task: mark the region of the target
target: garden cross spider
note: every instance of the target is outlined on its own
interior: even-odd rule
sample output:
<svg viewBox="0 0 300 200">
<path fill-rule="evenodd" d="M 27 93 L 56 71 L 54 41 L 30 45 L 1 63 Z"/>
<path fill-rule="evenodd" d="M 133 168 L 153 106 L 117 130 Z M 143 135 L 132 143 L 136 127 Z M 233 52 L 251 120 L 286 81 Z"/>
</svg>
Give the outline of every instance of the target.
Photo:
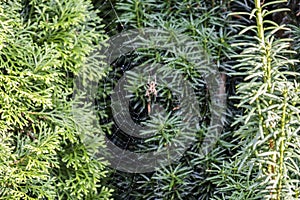
<svg viewBox="0 0 300 200">
<path fill-rule="evenodd" d="M 157 96 L 157 92 L 156 88 L 157 84 L 156 80 L 156 76 L 155 75 L 155 79 L 154 81 L 150 81 L 150 74 L 148 78 L 147 88 L 145 96 L 149 97 L 148 98 L 148 105 L 147 103 L 148 114 L 150 114 L 151 110 L 151 97 L 152 93 L 156 98 Z"/>
</svg>

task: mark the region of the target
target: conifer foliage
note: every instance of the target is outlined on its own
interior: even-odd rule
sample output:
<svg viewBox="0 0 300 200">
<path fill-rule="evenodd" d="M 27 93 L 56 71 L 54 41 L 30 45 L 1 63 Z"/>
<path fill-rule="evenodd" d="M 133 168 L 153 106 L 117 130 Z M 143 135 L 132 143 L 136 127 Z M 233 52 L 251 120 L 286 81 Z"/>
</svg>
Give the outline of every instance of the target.
<svg viewBox="0 0 300 200">
<path fill-rule="evenodd" d="M 177 55 L 162 51 L 153 52 L 153 49 L 143 50 L 134 52 L 128 52 L 135 56 L 128 56 L 127 61 L 122 57 L 116 62 L 114 62 L 112 68 L 119 68 L 120 74 L 116 75 L 114 70 L 112 80 L 104 82 L 100 89 L 100 95 L 112 88 L 107 82 L 116 82 L 122 74 L 121 66 L 126 66 L 129 72 L 127 78 L 131 80 L 142 80 L 141 75 L 131 71 L 132 68 L 144 68 L 136 59 L 156 65 L 161 64 L 159 70 L 169 72 L 168 68 L 178 70 L 172 72 L 174 77 L 181 73 L 184 78 L 190 82 L 191 87 L 196 94 L 200 109 L 192 112 L 200 112 L 201 120 L 194 136 L 196 139 L 180 159 L 168 166 L 164 166 L 150 173 L 140 174 L 133 174 L 117 171 L 110 175 L 110 185 L 115 189 L 114 198 L 119 199 L 208 199 L 213 196 L 214 188 L 213 182 L 207 179 L 210 175 L 207 170 L 211 168 L 211 163 L 219 164 L 228 155 L 222 154 L 230 144 L 225 140 L 230 134 L 224 134 L 222 140 L 218 141 L 219 147 L 204 157 L 202 151 L 202 143 L 208 132 L 212 113 L 209 87 L 201 74 L 194 64 Z M 118 22 L 125 30 L 149 28 L 166 30 L 185 35 L 194 40 L 196 45 L 205 51 L 209 58 L 209 62 L 223 73 L 232 71 L 229 64 L 229 56 L 233 53 L 233 49 L 230 45 L 232 38 L 232 30 L 227 17 L 226 3 L 206 1 L 157 1 L 149 0 L 141 1 L 137 0 L 125 1 L 115 1 L 115 10 L 118 15 Z M 144 80 L 144 84 L 139 82 L 131 85 L 137 86 L 136 90 L 130 91 L 134 100 L 128 107 L 133 111 L 131 116 L 136 118 L 149 126 L 152 130 L 145 130 L 156 134 L 144 142 L 140 141 L 123 133 L 117 128 L 112 128 L 113 140 L 125 149 L 129 146 L 134 146 L 148 150 L 157 150 L 170 144 L 178 131 L 178 120 L 172 109 L 168 109 L 168 102 L 175 103 L 172 94 L 172 82 L 166 83 L 163 88 L 158 84 L 158 93 L 157 98 L 161 105 L 167 104 L 165 108 L 170 115 L 164 118 L 147 118 L 147 100 L 145 96 L 145 88 L 138 86 L 147 84 Z M 109 103 L 100 107 L 109 108 Z M 220 88 L 224 88 L 225 86 L 220 83 Z M 164 38 L 156 38 L 157 42 Z M 224 125 L 226 120 L 222 119 Z"/>
<path fill-rule="evenodd" d="M 299 57 L 299 44 L 295 41 L 299 41 L 299 7 L 296 1 L 273 1 L 245 0 L 223 1 L 212 0 L 178 1 L 128 0 L 115 1 L 115 11 L 118 15 L 118 22 L 125 30 L 149 27 L 156 28 L 170 28 L 194 38 L 210 57 L 210 61 L 216 65 L 222 73 L 226 74 L 227 111 L 224 129 L 213 151 L 204 157 L 200 153 L 203 138 L 207 130 L 207 123 L 202 123 L 197 136 L 198 141 L 187 151 L 179 161 L 150 173 L 144 174 L 128 174 L 117 171 L 113 174 L 111 184 L 116 190 L 114 195 L 118 199 L 252 199 L 299 199 L 299 82 Z M 203 103 L 199 97 L 199 103 L 207 108 L 206 118 L 209 122 L 210 109 L 209 102 Z M 200 76 L 190 73 L 191 80 L 197 80 Z M 186 62 L 182 70 L 189 71 L 190 65 Z M 201 94 L 205 87 L 201 87 L 197 94 Z M 157 143 L 157 149 L 162 144 Z"/>
<path fill-rule="evenodd" d="M 242 16 L 252 21 L 250 26 L 241 25 L 240 40 L 235 40 L 234 45 L 240 48 L 241 54 L 234 56 L 238 63 L 233 67 L 236 71 L 233 76 L 242 75 L 245 81 L 237 85 L 237 92 L 234 98 L 239 100 L 238 108 L 242 108 L 244 114 L 237 116 L 232 126 L 238 126 L 237 130 L 233 132 L 239 141 L 238 150 L 232 162 L 225 164 L 225 168 L 220 167 L 219 176 L 220 192 L 232 199 L 299 199 L 299 146 L 299 82 L 297 66 L 299 60 L 294 59 L 296 52 L 291 47 L 293 43 L 292 36 L 288 37 L 292 32 L 285 20 L 280 18 L 280 25 L 274 20 L 278 13 L 291 11 L 287 8 L 287 1 L 265 1 L 256 0 L 248 5 L 238 2 L 249 10 L 242 10 L 231 15 Z M 290 16 L 285 13 L 283 15 L 287 20 Z"/>
<path fill-rule="evenodd" d="M 101 186 L 100 182 L 106 174 L 105 163 L 93 157 L 94 151 L 83 136 L 92 132 L 85 127 L 75 122 L 73 118 L 72 105 L 76 100 L 72 99 L 73 83 L 73 78 L 82 67 L 99 66 L 99 62 L 87 62 L 91 52 L 100 46 L 106 37 L 102 30 L 101 21 L 93 10 L 91 2 L 83 0 L 10 0 L 0 2 L 0 114 L 0 199 L 108 199 L 111 193 L 108 188 Z M 95 132 L 93 136 L 93 149 L 103 145 L 101 137 Z M 88 118 L 90 114 L 84 111 L 84 106 L 78 112 L 83 112 Z M 97 75 L 100 77 L 102 73 L 100 69 Z"/>
<path fill-rule="evenodd" d="M 247 199 L 292 200 L 300 198 L 300 140 L 299 136 L 300 116 L 299 56 L 300 52 L 300 8 L 297 0 L 104 0 L 1 0 L 0 5 L 0 199 L 125 199 L 174 199 L 217 200 L 226 199 L 243 200 Z M 109 162 L 99 158 L 97 152 L 105 147 L 104 136 L 122 149 L 140 152 L 168 147 L 175 135 L 181 131 L 176 113 L 181 111 L 176 96 L 171 91 L 172 82 L 162 85 L 154 84 L 156 97 L 147 98 L 147 78 L 156 81 L 154 74 L 144 77 L 131 69 L 143 67 L 151 62 L 159 66 L 162 72 L 176 71 L 189 82 L 200 108 L 194 111 L 202 115 L 197 124 L 193 142 L 178 160 L 147 173 L 126 173 L 109 167 Z M 122 31 L 145 28 L 161 29 L 182 34 L 193 40 L 207 55 L 210 66 L 216 66 L 222 77 L 219 93 L 226 96 L 226 113 L 222 113 L 222 130 L 212 150 L 204 155 L 202 151 L 204 138 L 209 136 L 209 128 L 213 113 L 210 89 L 195 65 L 179 55 L 160 49 L 146 48 L 136 49 L 121 56 L 111 63 L 104 63 L 103 55 L 99 54 L 107 44 L 107 40 Z M 122 132 L 113 119 L 111 105 L 114 86 L 126 71 L 129 84 L 124 87 L 129 90 L 130 102 L 128 109 L 133 122 L 152 127 L 144 133 L 155 133 L 149 139 L 138 139 Z M 149 117 L 149 113 L 156 112 L 150 106 L 155 100 L 168 112 L 166 116 Z M 97 82 L 97 91 L 92 95 L 81 89 L 88 88 L 92 82 Z"/>
</svg>

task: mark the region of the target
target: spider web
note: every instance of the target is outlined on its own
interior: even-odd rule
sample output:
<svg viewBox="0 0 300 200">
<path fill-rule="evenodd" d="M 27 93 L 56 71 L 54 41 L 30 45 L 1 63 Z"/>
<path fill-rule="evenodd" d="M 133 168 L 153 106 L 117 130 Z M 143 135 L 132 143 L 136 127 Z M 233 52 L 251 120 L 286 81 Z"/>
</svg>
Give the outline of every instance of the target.
<svg viewBox="0 0 300 200">
<path fill-rule="evenodd" d="M 100 124 L 111 124 L 111 130 L 112 134 L 108 134 L 107 137 L 117 145 L 121 148 L 128 150 L 138 150 L 144 140 L 134 137 L 130 136 L 123 131 L 114 123 L 111 109 L 110 108 L 111 99 L 110 98 L 111 92 L 119 79 L 123 76 L 126 71 L 129 71 L 147 61 L 137 52 L 129 52 L 125 55 L 120 55 L 120 57 L 112 63 L 108 63 L 112 66 L 111 67 L 107 77 L 106 77 L 99 86 L 102 87 L 101 92 L 105 93 L 106 98 L 101 98 L 97 101 L 100 111 L 105 111 L 109 117 L 101 120 Z M 152 82 L 155 78 L 154 74 L 149 73 L 148 77 L 144 77 L 144 87 L 140 88 L 140 92 L 138 96 L 132 96 L 129 106 L 130 115 L 132 120 L 140 125 L 142 125 L 145 121 L 149 120 L 149 104 L 148 100 L 145 96 L 147 89 L 148 80 L 151 79 Z M 119 21 L 121 21 L 117 11 L 114 6 L 113 2 L 110 0 L 106 0 L 102 3 L 96 3 L 95 5 L 96 9 L 101 10 L 100 17 L 104 20 L 105 26 L 104 28 L 109 36 L 113 36 L 119 33 L 124 29 L 124 25 Z M 174 101 L 164 101 L 164 96 L 160 96 L 154 99 L 152 97 L 150 101 L 156 100 L 157 103 L 166 104 L 162 107 L 169 111 L 179 106 L 175 95 L 174 97 Z"/>
<path fill-rule="evenodd" d="M 128 55 L 120 55 L 120 57 L 112 63 L 108 63 L 112 66 L 111 67 L 107 77 L 101 82 L 100 87 L 102 87 L 101 92 L 105 93 L 105 97 L 99 94 L 100 97 L 97 101 L 99 111 L 103 111 L 106 113 L 107 117 L 101 119 L 100 122 L 101 125 L 110 124 L 111 126 L 111 134 L 107 134 L 107 137 L 116 145 L 124 149 L 128 149 L 132 150 L 136 143 L 140 142 L 139 138 L 130 137 L 115 124 L 113 120 L 112 111 L 110 107 L 111 101 L 110 97 L 111 93 L 117 82 L 124 74 L 125 70 L 130 70 L 133 66 L 131 64 L 130 51 Z M 98 1 L 95 5 L 95 9 L 100 10 L 100 17 L 102 18 L 105 25 L 104 29 L 109 36 L 113 36 L 119 33 L 123 30 L 123 26 L 120 22 L 118 14 L 114 6 L 114 2 L 110 0 L 106 0 L 103 2 Z M 136 118 L 140 118 L 137 115 Z"/>
<path fill-rule="evenodd" d="M 95 9 L 100 10 L 100 14 L 99 12 L 100 17 L 105 25 L 104 29 L 109 36 L 112 36 L 116 34 L 121 32 L 124 28 L 124 24 L 121 23 L 119 15 L 115 7 L 115 5 L 113 1 L 109 0 L 104 0 L 104 2 L 102 1 L 98 1 L 94 3 Z"/>
<path fill-rule="evenodd" d="M 114 123 L 112 113 L 110 106 L 111 101 L 110 96 L 113 89 L 118 80 L 123 76 L 125 71 L 131 69 L 135 66 L 132 62 L 133 58 L 137 56 L 128 51 L 128 55 L 121 55 L 118 59 L 111 63 L 111 67 L 107 77 L 103 80 L 100 85 L 102 93 L 99 93 L 99 98 L 96 103 L 100 112 L 104 112 L 107 117 L 104 117 L 99 121 L 102 126 L 110 125 L 111 134 L 106 133 L 106 137 L 116 145 L 121 148 L 133 151 L 137 149 L 138 146 L 143 145 L 143 140 L 141 139 L 130 136 L 123 131 Z M 105 25 L 104 29 L 109 36 L 112 36 L 121 32 L 124 26 L 116 21 L 120 21 L 116 10 L 113 4 L 110 0 L 106 0 L 102 3 L 96 3 L 95 6 L 98 10 L 101 10 L 100 16 L 104 21 Z M 131 175 L 127 173 L 118 171 L 110 175 L 111 184 L 118 189 L 119 192 L 115 193 L 116 197 L 130 199 L 132 195 L 132 193 L 136 188 L 135 184 L 136 180 L 142 178 L 138 175 Z M 138 100 L 130 102 L 129 108 L 133 121 L 140 124 L 145 120 L 149 119 L 145 105 L 142 103 L 144 99 L 138 99 Z M 138 109 L 132 109 L 134 104 L 140 102 L 141 104 L 135 108 Z M 135 162 L 134 160 L 131 162 Z M 122 195 L 119 193 L 123 193 Z"/>
<path fill-rule="evenodd" d="M 110 108 L 111 102 L 111 95 L 113 90 L 119 79 L 123 76 L 125 72 L 129 71 L 135 67 L 137 67 L 146 61 L 138 52 L 128 52 L 127 54 L 121 55 L 111 63 L 109 63 L 108 73 L 107 77 L 100 81 L 99 88 L 99 97 L 96 101 L 97 108 L 100 114 L 100 124 L 106 132 L 106 137 L 117 146 L 125 150 L 135 151 L 139 151 L 147 146 L 150 150 L 159 145 L 156 141 L 149 144 L 146 144 L 144 139 L 131 136 L 122 130 L 115 122 L 113 118 L 112 109 Z M 104 29 L 109 36 L 114 36 L 124 30 L 124 25 L 119 22 L 120 18 L 118 12 L 114 6 L 114 2 L 110 0 L 106 0 L 103 2 L 98 2 L 94 3 L 96 9 L 101 11 L 100 16 L 102 18 L 105 25 Z M 132 95 L 129 106 L 130 115 L 132 120 L 138 124 L 143 125 L 143 123 L 150 119 L 149 117 L 147 99 L 145 96 L 147 89 L 148 78 L 153 82 L 153 74 L 149 74 L 149 76 L 144 78 L 144 84 L 139 90 L 140 92 L 138 96 Z M 133 182 L 135 179 L 139 179 L 139 175 L 133 176 L 119 171 L 111 175 L 112 184 L 118 188 L 123 192 L 128 194 L 124 196 L 130 197 L 131 190 L 136 189 L 131 187 L 133 187 L 134 183 L 129 183 L 126 177 L 131 177 Z M 178 104 L 176 96 L 172 97 L 173 101 L 166 101 L 164 96 L 159 96 L 156 101 L 163 105 L 164 109 L 175 114 L 177 111 L 173 109 L 179 106 Z M 200 99 L 207 98 L 203 93 L 204 88 L 201 86 L 203 88 L 194 88 Z M 208 106 L 204 103 L 201 107 L 205 108 Z M 203 121 L 208 120 L 203 117 Z M 157 180 L 157 184 L 159 184 L 159 180 Z M 202 114 L 206 116 L 206 113 Z"/>
</svg>

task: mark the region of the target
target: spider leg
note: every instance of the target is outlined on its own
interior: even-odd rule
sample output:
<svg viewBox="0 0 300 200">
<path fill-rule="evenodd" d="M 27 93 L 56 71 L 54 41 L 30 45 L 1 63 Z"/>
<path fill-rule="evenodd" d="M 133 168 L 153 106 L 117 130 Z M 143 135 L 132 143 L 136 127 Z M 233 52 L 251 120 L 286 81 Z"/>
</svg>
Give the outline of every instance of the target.
<svg viewBox="0 0 300 200">
<path fill-rule="evenodd" d="M 151 112 L 151 103 L 149 101 L 147 105 L 148 113 L 149 115 Z"/>
</svg>

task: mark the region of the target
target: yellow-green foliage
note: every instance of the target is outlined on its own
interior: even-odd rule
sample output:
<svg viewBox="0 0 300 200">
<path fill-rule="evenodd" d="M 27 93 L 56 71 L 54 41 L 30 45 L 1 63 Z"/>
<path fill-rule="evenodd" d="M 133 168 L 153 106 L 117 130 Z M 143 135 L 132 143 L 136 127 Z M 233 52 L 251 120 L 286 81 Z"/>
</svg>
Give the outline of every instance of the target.
<svg viewBox="0 0 300 200">
<path fill-rule="evenodd" d="M 98 148 L 103 146 L 102 138 L 97 135 L 97 130 L 88 130 L 83 126 L 74 122 L 72 114 L 72 102 L 73 80 L 77 72 L 84 67 L 88 69 L 99 65 L 96 61 L 88 62 L 90 53 L 99 48 L 106 38 L 102 30 L 101 21 L 92 9 L 91 2 L 84 0 L 14 0 L 10 1 L 1 1 L 0 6 L 0 154 L 0 199 L 108 199 L 111 192 L 108 188 L 102 187 L 99 183 L 106 173 L 105 164 L 97 159 L 93 158 L 93 152 L 90 148 Z M 83 134 L 90 134 L 95 142 L 88 147 Z M 97 76 L 103 74 L 100 67 Z M 82 110 L 76 112 L 84 112 L 84 107 Z M 90 113 L 84 113 L 89 117 Z"/>
</svg>

